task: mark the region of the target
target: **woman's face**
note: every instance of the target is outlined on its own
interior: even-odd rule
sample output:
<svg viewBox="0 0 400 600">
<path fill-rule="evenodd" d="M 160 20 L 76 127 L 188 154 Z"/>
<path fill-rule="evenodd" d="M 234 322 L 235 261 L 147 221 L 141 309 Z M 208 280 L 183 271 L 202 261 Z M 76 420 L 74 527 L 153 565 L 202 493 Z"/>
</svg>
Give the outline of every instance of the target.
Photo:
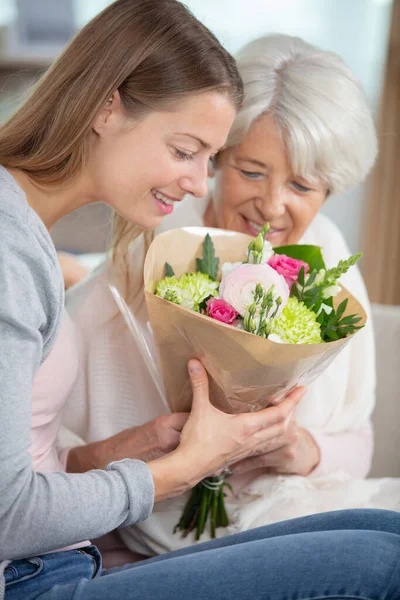
<svg viewBox="0 0 400 600">
<path fill-rule="evenodd" d="M 200 198 L 206 194 L 207 168 L 209 160 L 224 144 L 235 116 L 235 110 L 227 95 L 214 92 L 194 95 L 163 111 L 153 111 L 135 122 L 126 118 L 121 106 L 119 94 L 115 94 L 108 104 L 97 116 L 93 124 L 93 136 L 89 169 L 93 201 L 105 202 L 111 206 L 124 218 L 146 229 L 153 228 L 160 224 L 164 216 L 172 212 L 175 203 L 181 201 L 187 193 Z"/>
<path fill-rule="evenodd" d="M 269 241 L 275 246 L 297 243 L 323 204 L 327 193 L 327 187 L 321 183 L 309 183 L 293 174 L 283 140 L 272 116 L 266 115 L 254 123 L 244 140 L 237 146 L 224 150 L 219 154 L 215 171 L 215 189 L 213 193 L 213 209 L 215 213 L 214 223 L 219 227 L 256 236 L 266 221 L 270 223 Z"/>
</svg>

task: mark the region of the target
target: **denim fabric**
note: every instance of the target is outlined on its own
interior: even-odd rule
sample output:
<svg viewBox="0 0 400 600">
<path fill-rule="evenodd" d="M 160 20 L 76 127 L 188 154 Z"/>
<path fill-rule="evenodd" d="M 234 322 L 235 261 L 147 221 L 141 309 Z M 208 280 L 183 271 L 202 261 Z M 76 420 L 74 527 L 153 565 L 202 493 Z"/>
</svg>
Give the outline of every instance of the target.
<svg viewBox="0 0 400 600">
<path fill-rule="evenodd" d="M 23 599 L 28 600 L 35 598 L 45 590 L 51 589 L 55 584 L 67 584 L 82 579 L 89 580 L 101 573 L 101 556 L 96 547 L 92 545 L 69 551 L 51 553 L 31 558 L 12 561 L 5 569 L 5 597 L 9 600 Z"/>
<path fill-rule="evenodd" d="M 282 522 L 137 563 L 102 571 L 94 577 L 92 556 L 74 551 L 52 554 L 22 561 L 14 561 L 9 565 L 5 600 L 161 600 L 201 600 L 205 598 L 223 600 L 326 600 L 344 599 L 349 600 L 400 600 L 400 513 L 376 510 L 355 510 L 321 514 Z M 98 568 L 101 562 L 92 546 L 90 550 Z M 13 567 L 20 569 L 20 581 L 14 581 Z"/>
</svg>

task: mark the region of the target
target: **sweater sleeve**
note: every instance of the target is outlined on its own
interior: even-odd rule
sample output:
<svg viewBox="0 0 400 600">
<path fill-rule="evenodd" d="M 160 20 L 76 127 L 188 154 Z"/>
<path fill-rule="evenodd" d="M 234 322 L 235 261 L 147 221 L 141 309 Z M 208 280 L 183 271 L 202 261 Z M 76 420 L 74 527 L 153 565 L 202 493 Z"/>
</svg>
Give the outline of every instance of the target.
<svg viewBox="0 0 400 600">
<path fill-rule="evenodd" d="M 50 306 L 60 304 L 59 288 L 54 281 L 58 282 L 59 274 L 53 271 L 46 252 L 30 229 L 3 213 L 0 220 L 0 338 L 2 342 L 0 349 L 0 499 L 0 560 L 21 558 L 49 551 L 87 539 L 97 537 L 119 526 L 125 526 L 147 518 L 151 514 L 154 497 L 154 487 L 150 470 L 144 462 L 133 460 L 126 460 L 110 464 L 106 471 L 97 470 L 82 474 L 50 473 L 35 473 L 32 468 L 32 460 L 29 451 L 31 440 L 31 396 L 33 377 L 43 357 L 45 344 L 48 337 Z"/>
</svg>

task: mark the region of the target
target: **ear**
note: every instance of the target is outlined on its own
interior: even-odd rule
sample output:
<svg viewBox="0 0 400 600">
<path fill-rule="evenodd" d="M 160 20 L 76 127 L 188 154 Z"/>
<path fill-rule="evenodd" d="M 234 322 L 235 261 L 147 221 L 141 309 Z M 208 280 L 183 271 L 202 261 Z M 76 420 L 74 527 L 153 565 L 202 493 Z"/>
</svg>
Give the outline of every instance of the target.
<svg viewBox="0 0 400 600">
<path fill-rule="evenodd" d="M 121 126 L 122 121 L 125 119 L 120 95 L 118 90 L 116 90 L 97 114 L 93 121 L 92 126 L 93 129 L 98 135 L 103 136 Z"/>
</svg>

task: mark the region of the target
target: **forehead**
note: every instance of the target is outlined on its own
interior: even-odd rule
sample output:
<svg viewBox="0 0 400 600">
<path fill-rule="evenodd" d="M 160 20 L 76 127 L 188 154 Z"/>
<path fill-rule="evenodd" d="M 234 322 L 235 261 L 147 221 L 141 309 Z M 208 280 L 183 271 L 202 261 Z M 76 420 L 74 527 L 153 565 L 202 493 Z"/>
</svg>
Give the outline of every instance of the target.
<svg viewBox="0 0 400 600">
<path fill-rule="evenodd" d="M 211 148 L 215 151 L 225 144 L 228 133 L 236 114 L 236 110 L 227 94 L 218 92 L 210 92 L 206 93 L 195 94 L 172 104 L 164 111 L 152 113 L 155 121 L 159 123 L 166 132 L 172 135 L 178 135 L 183 134 L 197 138 L 204 142 L 203 146 Z"/>
<path fill-rule="evenodd" d="M 261 155 L 274 156 L 278 158 L 283 159 L 288 163 L 288 156 L 284 140 L 280 129 L 272 115 L 264 115 L 252 123 L 249 130 L 237 148 L 239 154 L 243 151 L 250 152 L 257 155 L 259 159 Z"/>
</svg>

